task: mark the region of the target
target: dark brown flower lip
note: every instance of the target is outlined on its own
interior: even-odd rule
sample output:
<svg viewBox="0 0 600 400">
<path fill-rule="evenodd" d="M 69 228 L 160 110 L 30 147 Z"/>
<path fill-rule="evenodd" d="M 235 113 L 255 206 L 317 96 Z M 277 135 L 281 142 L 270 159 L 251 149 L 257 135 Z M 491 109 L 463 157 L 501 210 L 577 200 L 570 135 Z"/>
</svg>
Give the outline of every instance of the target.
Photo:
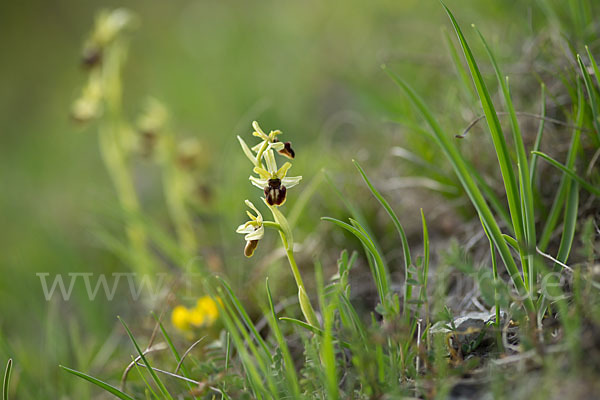
<svg viewBox="0 0 600 400">
<path fill-rule="evenodd" d="M 269 187 L 275 188 L 279 188 L 280 185 L 281 187 L 281 180 L 278 178 L 271 178 L 273 179 L 269 179 L 268 182 Z"/>
<path fill-rule="evenodd" d="M 247 242 L 244 249 L 244 255 L 249 258 L 250 257 L 253 255 L 258 245 L 258 240 L 249 240 L 251 241 L 247 241 Z"/>
<path fill-rule="evenodd" d="M 272 206 L 277 204 L 277 206 L 281 205 L 285 202 L 286 198 L 286 194 L 287 190 L 285 186 L 281 184 L 281 179 L 270 179 L 267 186 L 264 189 L 265 199 L 268 204 Z"/>
</svg>

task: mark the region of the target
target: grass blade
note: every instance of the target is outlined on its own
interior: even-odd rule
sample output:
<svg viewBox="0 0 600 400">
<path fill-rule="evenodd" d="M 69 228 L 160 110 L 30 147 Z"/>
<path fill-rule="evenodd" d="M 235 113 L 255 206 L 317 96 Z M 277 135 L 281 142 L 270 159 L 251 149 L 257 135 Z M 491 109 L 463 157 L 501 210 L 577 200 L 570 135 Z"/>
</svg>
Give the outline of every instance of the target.
<svg viewBox="0 0 600 400">
<path fill-rule="evenodd" d="M 588 46 L 586 44 L 585 48 L 589 59 L 592 66 L 598 87 L 600 88 L 600 71 L 598 67 L 597 63 L 595 59 L 590 51 Z"/>
<path fill-rule="evenodd" d="M 381 257 L 370 237 L 365 233 L 364 229 L 359 229 L 351 225 L 330 217 L 323 217 L 320 219 L 331 222 L 347 230 L 356 236 L 368 250 L 368 251 L 375 260 L 375 266 L 373 269 L 374 278 L 377 288 L 381 303 L 385 305 L 388 298 L 389 288 L 389 283 L 388 274 Z M 353 225 L 355 224 L 360 225 L 357 221 L 353 221 Z"/>
<path fill-rule="evenodd" d="M 533 151 L 539 151 L 543 134 L 544 126 L 545 126 L 546 106 L 545 86 L 543 82 L 541 85 L 541 99 L 540 122 L 533 148 Z M 533 190 L 535 181 L 537 162 L 537 155 L 532 154 L 530 160 L 530 180 Z"/>
<path fill-rule="evenodd" d="M 273 361 L 271 352 L 262 338 L 259 334 L 254 324 L 228 283 L 222 278 L 217 276 L 216 279 L 221 285 L 217 287 L 220 297 L 224 303 L 222 308 L 218 301 L 219 312 L 223 312 L 222 317 L 227 329 L 232 335 L 234 343 L 240 355 L 241 360 L 249 374 L 248 378 L 250 383 L 254 389 L 256 396 L 259 392 L 268 398 L 277 398 L 278 391 L 275 383 L 273 374 L 270 367 Z M 261 378 L 261 374 L 266 381 L 268 388 L 268 392 Z M 255 345 L 255 341 L 259 342 L 260 348 Z M 227 296 L 222 292 L 226 292 Z"/>
<path fill-rule="evenodd" d="M 296 371 L 294 367 L 294 363 L 286 341 L 279 326 L 271 293 L 267 277 L 266 282 L 266 288 L 270 311 L 272 319 L 270 324 L 275 336 L 275 338 L 283 355 L 285 372 L 295 398 L 300 398 L 300 388 Z"/>
<path fill-rule="evenodd" d="M 255 361 L 260 364 L 260 369 L 265 370 L 264 362 L 259 354 L 255 360 L 249 355 L 248 348 L 255 354 L 257 353 L 256 347 L 249 337 L 238 317 L 236 312 L 225 298 L 222 287 L 216 283 L 209 285 L 205 285 L 205 290 L 214 296 L 218 296 L 223 300 L 223 304 L 217 301 L 217 306 L 219 310 L 219 316 L 231 338 L 237 350 L 238 356 L 245 371 L 245 378 L 249 385 L 256 399 L 264 399 L 268 394 L 260 375 Z M 244 338 L 249 338 L 247 343 Z M 237 319 L 234 322 L 233 318 Z"/>
<path fill-rule="evenodd" d="M 563 227 L 563 231 L 556 259 L 566 265 L 570 253 L 574 238 L 575 230 L 577 222 L 578 205 L 579 197 L 579 189 L 578 184 L 574 181 L 569 181 L 569 187 L 568 194 L 565 206 Z M 555 270 L 560 266 L 556 263 Z"/>
<path fill-rule="evenodd" d="M 364 348 L 368 348 L 368 344 L 367 342 L 368 338 L 366 329 L 356 310 L 350 301 L 345 293 L 340 294 L 341 305 L 340 310 L 340 316 L 347 317 L 349 318 L 345 318 L 345 325 L 350 328 L 350 331 L 355 334 L 360 338 Z"/>
<path fill-rule="evenodd" d="M 171 339 L 163 325 L 162 322 L 154 312 L 152 312 L 152 315 L 158 324 L 162 334 L 166 341 L 178 365 L 181 364 L 180 368 L 183 376 L 186 378 L 190 379 L 190 375 L 185 366 L 181 362 L 181 358 L 179 354 Z M 185 381 L 191 393 L 193 391 L 193 387 L 190 382 Z M 196 396 L 193 397 L 196 399 Z"/>
<path fill-rule="evenodd" d="M 8 400 L 9 387 L 12 368 L 13 363 L 12 359 L 9 359 L 7 363 L 5 371 L 3 380 L 2 399 L 4 400 Z"/>
<path fill-rule="evenodd" d="M 318 258 L 315 262 L 315 280 L 320 307 L 322 311 L 324 333 L 319 348 L 319 355 L 323 368 L 323 383 L 326 389 L 328 399 L 336 400 L 339 399 L 339 387 L 338 374 L 336 366 L 335 348 L 333 337 L 333 331 L 335 315 L 335 310 L 340 308 L 337 300 L 337 296 L 330 296 L 331 302 L 326 301 L 325 291 L 323 279 L 323 270 Z"/>
<path fill-rule="evenodd" d="M 425 310 L 427 321 L 427 325 L 429 325 L 429 303 L 427 297 L 428 274 L 429 268 L 429 259 L 430 255 L 429 246 L 429 238 L 428 229 L 423 209 L 420 209 L 422 222 L 423 240 L 423 270 L 422 277 L 421 281 L 423 285 L 421 289 L 422 294 L 419 298 L 424 301 L 425 305 Z"/>
<path fill-rule="evenodd" d="M 270 353 L 268 348 L 262 337 L 258 332 L 254 324 L 237 297 L 229 284 L 222 278 L 217 276 L 216 279 L 219 281 L 226 291 L 234 306 L 247 328 L 251 331 L 254 338 L 261 347 L 267 360 L 272 361 Z"/>
<path fill-rule="evenodd" d="M 544 252 L 549 244 L 552 235 L 561 213 L 563 204 L 567 196 L 569 178 L 568 173 L 562 176 L 552 206 L 548 215 L 537 246 Z M 577 127 L 574 131 L 572 137 L 569 150 L 567 156 L 566 165 L 570 170 L 574 168 L 576 156 L 579 146 L 581 132 L 581 128 L 583 124 L 585 112 L 583 92 L 578 82 L 577 97 L 577 114 L 575 124 Z M 539 151 L 534 153 L 540 155 Z"/>
<path fill-rule="evenodd" d="M 98 379 L 86 374 L 69 368 L 61 365 L 59 367 L 68 372 L 85 380 L 94 384 L 108 392 L 112 394 L 116 397 L 123 400 L 135 400 L 134 398 L 124 393 L 118 389 Z"/>
<path fill-rule="evenodd" d="M 331 186 L 338 197 L 346 207 L 353 219 L 357 220 L 365 230 L 368 234 L 368 236 L 374 239 L 373 233 L 369 226 L 367 219 L 362 212 L 359 207 L 357 207 L 349 200 L 348 196 L 345 196 L 341 191 L 335 184 L 331 177 L 325 172 L 325 177 L 330 186 Z M 382 252 L 380 246 L 376 240 L 372 240 L 374 246 L 381 254 Z M 382 258 L 383 264 L 387 270 L 387 265 L 384 259 Z M 367 262 L 371 263 L 371 259 L 369 257 Z"/>
<path fill-rule="evenodd" d="M 147 391 L 146 393 L 146 397 L 150 397 L 148 395 L 148 390 L 152 396 L 157 400 L 161 400 L 157 393 L 155 391 L 152 387 L 150 383 L 142 372 L 141 367 L 140 367 L 135 359 L 135 357 L 131 356 L 133 363 L 133 365 L 136 370 L 136 371 L 144 383 L 146 387 Z"/>
<path fill-rule="evenodd" d="M 401 239 L 401 243 L 404 255 L 405 277 L 405 289 L 403 307 L 403 314 L 407 316 L 407 306 L 408 302 L 411 298 L 412 290 L 412 286 L 407 282 L 412 278 L 408 268 L 412 262 L 411 259 L 410 250 L 405 232 L 397 216 L 389 204 L 373 185 L 362 168 L 357 161 L 353 160 L 354 164 L 360 173 L 363 179 L 372 193 L 384 208 L 392 220 Z"/>
<path fill-rule="evenodd" d="M 600 188 L 593 185 L 589 183 L 577 175 L 573 170 L 562 164 L 546 154 L 542 152 L 537 151 L 532 153 L 536 154 L 567 175 L 576 181 L 584 188 L 589 192 L 597 196 L 600 196 Z"/>
<path fill-rule="evenodd" d="M 313 326 L 303 321 L 294 318 L 284 317 L 280 317 L 279 320 L 283 321 L 290 322 L 303 328 L 311 332 L 320 336 L 324 336 L 324 331 L 321 329 Z"/>
<path fill-rule="evenodd" d="M 461 61 L 457 50 L 453 42 L 447 29 L 443 26 L 443 35 L 455 69 L 459 77 L 466 94 L 467 94 L 470 101 L 474 100 L 475 96 L 472 85 L 464 66 Z"/>
<path fill-rule="evenodd" d="M 579 54 L 577 54 L 577 61 L 581 71 L 586 89 L 590 102 L 590 106 L 592 111 L 593 123 L 596 133 L 598 141 L 600 142 L 600 121 L 598 118 L 598 100 L 596 96 L 596 92 L 594 87 L 589 73 Z"/>
<path fill-rule="evenodd" d="M 117 317 L 126 330 L 127 334 L 134 345 L 138 354 L 147 368 L 153 380 L 161 392 L 164 397 L 170 400 L 174 400 L 170 394 L 156 373 L 152 368 L 146 357 L 135 339 L 135 338 L 125 322 L 119 317 Z"/>
</svg>

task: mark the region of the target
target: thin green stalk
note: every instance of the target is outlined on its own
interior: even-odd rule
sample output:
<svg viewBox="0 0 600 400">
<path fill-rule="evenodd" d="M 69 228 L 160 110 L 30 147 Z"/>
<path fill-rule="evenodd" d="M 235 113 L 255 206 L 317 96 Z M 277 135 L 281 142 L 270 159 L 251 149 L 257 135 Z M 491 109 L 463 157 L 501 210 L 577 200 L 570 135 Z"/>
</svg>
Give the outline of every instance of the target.
<svg viewBox="0 0 600 400">
<path fill-rule="evenodd" d="M 423 264 L 422 289 L 422 299 L 424 302 L 425 306 L 426 322 L 426 326 L 429 326 L 430 320 L 430 316 L 429 303 L 427 290 L 428 284 L 429 259 L 430 257 L 428 228 L 423 209 L 420 209 L 422 222 L 423 240 Z"/>
<path fill-rule="evenodd" d="M 191 215 L 186 206 L 186 198 L 188 194 L 185 188 L 186 184 L 185 177 L 175 162 L 172 154 L 164 167 L 163 176 L 163 182 L 166 201 L 170 216 L 173 222 L 179 243 L 182 248 L 188 257 L 193 256 L 197 249 L 197 242 Z M 170 150 L 171 155 L 174 151 L 174 144 L 171 137 L 168 137 Z"/>
<path fill-rule="evenodd" d="M 279 224 L 280 230 L 280 236 L 298 289 L 299 304 L 305 318 L 308 323 L 316 327 L 320 326 L 313 307 L 307 293 L 298 267 L 293 252 L 293 235 L 287 219 L 281 212 L 278 207 L 269 205 L 269 209 L 271 210 L 275 222 Z"/>
<path fill-rule="evenodd" d="M 446 27 L 443 27 L 442 30 L 445 41 L 453 63 L 456 72 L 460 79 L 462 86 L 464 90 L 467 95 L 468 99 L 472 101 L 474 98 L 474 94 L 472 85 L 468 75 L 461 61 L 457 50 L 454 44 Z"/>
<path fill-rule="evenodd" d="M 99 133 L 100 151 L 106 167 L 113 182 L 120 203 L 126 214 L 126 231 L 131 247 L 138 261 L 133 266 L 140 272 L 148 272 L 151 266 L 146 241 L 146 234 L 143 226 L 137 219 L 140 212 L 140 207 L 131 172 L 127 164 L 128 152 L 126 147 L 128 142 L 126 136 L 131 133 L 126 129 L 121 117 L 121 70 L 124 51 L 118 41 L 107 48 L 101 71 L 100 71 L 106 107 L 105 115 L 100 119 Z"/>
<path fill-rule="evenodd" d="M 600 122 L 598 112 L 598 101 L 595 88 L 594 87 L 589 73 L 579 54 L 577 54 L 577 61 L 581 71 L 586 89 L 590 102 L 590 106 L 592 113 L 592 117 L 593 125 L 596 131 L 597 139 L 600 143 Z"/>
<path fill-rule="evenodd" d="M 135 400 L 134 398 L 124 393 L 118 389 L 98 379 L 91 376 L 75 370 L 69 368 L 61 365 L 59 365 L 60 368 L 91 383 L 92 383 L 115 396 L 116 397 L 122 400 Z"/>
<path fill-rule="evenodd" d="M 131 356 L 132 361 L 136 371 L 144 383 L 146 387 L 146 395 L 147 399 L 149 397 L 148 393 L 149 391 L 156 400 L 161 400 L 161 399 L 154 390 L 149 382 L 144 375 L 140 367 L 135 359 L 135 357 Z"/>
<path fill-rule="evenodd" d="M 9 400 L 8 396 L 9 392 L 9 388 L 12 369 L 13 362 L 12 359 L 9 359 L 6 366 L 4 375 L 3 379 L 2 394 L 2 400 Z"/>
<path fill-rule="evenodd" d="M 176 361 L 179 365 L 181 363 L 181 367 L 182 375 L 186 378 L 190 379 L 190 375 L 185 365 L 181 362 L 181 358 L 176 348 L 158 316 L 152 311 L 152 315 L 159 326 L 160 330 L 168 345 Z M 193 387 L 189 381 L 186 381 L 186 385 L 187 385 L 190 392 L 193 392 Z M 194 399 L 197 399 L 197 396 L 193 396 Z"/>
<path fill-rule="evenodd" d="M 299 303 L 304 316 L 307 322 L 312 325 L 316 327 L 320 326 L 319 322 L 313 307 L 306 291 L 297 265 L 292 250 L 287 250 L 286 253 L 295 279 L 297 284 L 298 290 Z"/>
<path fill-rule="evenodd" d="M 412 279 L 409 269 L 411 262 L 411 256 L 407 238 L 404 230 L 397 216 L 387 201 L 373 185 L 364 171 L 357 161 L 353 160 L 354 165 L 355 165 L 369 189 L 386 211 L 392 220 L 401 240 L 401 244 L 403 251 L 404 258 L 405 282 L 403 308 L 403 314 L 408 317 L 407 307 L 412 295 L 412 285 L 409 283 Z"/>
<path fill-rule="evenodd" d="M 577 182 L 571 180 L 568 185 L 568 195 L 566 200 L 563 223 L 563 231 L 556 259 L 563 264 L 567 264 L 568 259 L 574 239 L 577 219 L 579 196 L 579 188 Z M 559 270 L 560 266 L 557 263 L 554 268 L 555 270 Z"/>
<path fill-rule="evenodd" d="M 372 271 L 380 300 L 381 304 L 387 304 L 389 300 L 389 281 L 387 269 L 386 269 L 382 259 L 373 242 L 364 229 L 357 221 L 350 219 L 352 225 L 343 222 L 333 218 L 327 217 L 323 217 L 320 219 L 331 222 L 350 232 L 358 238 L 365 247 L 367 251 L 367 255 L 371 255 L 375 262 L 375 264 Z"/>
<path fill-rule="evenodd" d="M 285 371 L 288 382 L 291 387 L 294 398 L 300 398 L 300 388 L 297 374 L 294 365 L 293 359 L 284 336 L 280 329 L 273 301 L 271 292 L 269 287 L 268 278 L 266 280 L 266 288 L 270 312 L 270 317 L 269 322 L 280 350 L 281 350 L 283 356 Z"/>
<path fill-rule="evenodd" d="M 545 124 L 546 108 L 545 84 L 543 82 L 541 85 L 541 99 L 540 122 L 534 145 L 533 147 L 533 151 L 539 151 L 541 144 Z M 537 155 L 532 154 L 530 160 L 530 181 L 532 185 L 532 189 L 536 188 L 535 187 L 535 183 L 537 163 Z"/>
<path fill-rule="evenodd" d="M 293 250 L 286 250 L 286 255 L 288 259 L 292 272 L 292 274 L 295 280 L 296 284 L 298 288 L 303 287 L 304 289 L 304 284 L 296 262 L 295 259 L 294 255 Z M 285 243 L 285 241 L 283 237 L 282 238 L 282 242 Z"/>
<path fill-rule="evenodd" d="M 272 361 L 271 354 L 266 343 L 257 330 L 252 320 L 246 311 L 241 302 L 227 281 L 220 277 L 214 278 L 220 283 L 225 290 L 235 310 L 240 317 L 246 327 L 252 334 L 257 343 L 260 345 L 263 352 L 262 356 L 270 362 Z M 240 318 L 235 319 L 237 322 Z"/>
<path fill-rule="evenodd" d="M 594 57 L 590 51 L 588 46 L 586 44 L 585 48 L 588 55 L 588 57 L 592 66 L 598 87 L 600 88 L 600 71 L 598 67 L 597 63 Z"/>
<path fill-rule="evenodd" d="M 569 177 L 565 174 L 562 175 L 552 206 L 548 215 L 541 234 L 538 245 L 541 251 L 546 251 L 548 245 L 551 239 L 552 235 L 561 213 L 562 207 L 567 195 L 567 184 Z M 584 120 L 585 112 L 583 93 L 581 86 L 578 81 L 577 98 L 577 114 L 575 123 L 576 127 L 573 132 L 569 150 L 567 155 L 566 166 L 569 172 L 574 167 L 580 139 L 582 125 Z M 549 157 L 537 151 L 533 151 L 532 154 L 547 158 L 545 159 L 550 162 Z M 559 163 L 555 162 L 555 166 L 559 168 Z M 569 173 L 564 169 L 563 172 Z M 578 177 L 570 176 L 573 178 Z"/>
<path fill-rule="evenodd" d="M 248 336 L 246 330 L 242 327 L 238 317 L 228 301 L 224 301 L 224 305 L 217 301 L 217 306 L 219 310 L 219 318 L 223 323 L 227 331 L 231 336 L 233 342 L 238 352 L 238 356 L 245 371 L 245 378 L 251 388 L 256 399 L 263 399 L 267 391 L 261 378 L 256 362 L 260 363 L 260 368 L 264 371 L 264 363 L 260 354 L 253 360 L 248 351 L 248 347 L 252 350 L 254 354 L 258 354 L 256 348 Z M 222 298 L 224 298 L 223 288 L 218 286 L 215 288 L 205 284 L 206 291 Z M 246 333 L 245 337 L 242 337 L 242 333 Z"/>
<path fill-rule="evenodd" d="M 323 325 L 324 333 L 320 345 L 319 354 L 324 371 L 324 385 L 327 390 L 327 398 L 335 400 L 340 398 L 339 388 L 338 371 L 337 373 L 333 331 L 334 327 L 335 311 L 339 306 L 336 296 L 331 296 L 331 302 L 327 304 L 325 294 L 322 266 L 320 262 L 315 261 L 315 278 L 317 289 L 319 304 L 322 311 L 323 309 Z"/>
<path fill-rule="evenodd" d="M 571 169 L 555 160 L 549 156 L 544 153 L 540 152 L 534 152 L 555 167 L 563 172 L 567 176 L 571 179 L 575 180 L 578 183 L 585 189 L 595 196 L 600 196 L 600 188 L 593 185 L 589 183 L 580 177 Z"/>
<path fill-rule="evenodd" d="M 502 340 L 500 323 L 501 319 L 500 295 L 499 290 L 501 282 L 499 278 L 497 264 L 496 249 L 490 236 L 489 232 L 484 228 L 484 231 L 489 241 L 490 247 L 491 258 L 494 283 L 494 294 L 495 316 L 495 320 L 494 324 L 496 329 L 496 334 L 497 344 L 499 349 L 503 349 L 503 344 Z"/>
<path fill-rule="evenodd" d="M 164 398 L 170 400 L 174 400 L 170 394 L 163 383 L 158 376 L 154 370 L 151 366 L 144 353 L 139 346 L 128 326 L 126 324 L 120 317 L 117 317 L 125 329 L 127 334 L 144 364 L 147 368 L 154 382 L 162 394 Z"/>
</svg>

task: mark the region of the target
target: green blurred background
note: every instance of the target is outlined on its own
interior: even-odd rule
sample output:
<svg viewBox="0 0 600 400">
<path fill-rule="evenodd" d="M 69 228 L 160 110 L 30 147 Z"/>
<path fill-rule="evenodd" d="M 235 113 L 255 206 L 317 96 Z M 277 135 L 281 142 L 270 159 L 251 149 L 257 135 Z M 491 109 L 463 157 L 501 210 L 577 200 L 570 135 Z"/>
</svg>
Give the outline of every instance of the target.
<svg viewBox="0 0 600 400">
<path fill-rule="evenodd" d="M 246 180 L 250 170 L 235 137 L 239 134 L 252 143 L 250 122 L 257 118 L 265 130 L 282 129 L 286 140 L 292 140 L 298 156 L 290 173 L 304 175 L 304 186 L 324 168 L 338 185 L 374 219 L 375 201 L 366 194 L 351 163 L 352 157 L 361 161 L 375 180 L 408 174 L 390 153 L 390 147 L 413 142 L 391 121 L 390 113 L 409 109 L 380 66 L 384 62 L 405 75 L 443 120 L 461 121 L 452 128 L 461 129 L 474 114 L 458 104 L 461 94 L 440 30 L 448 21 L 439 2 L 414 0 L 262 2 L 231 1 L 225 2 L 178 1 L 80 2 L 55 1 L 5 2 L 0 3 L 0 189 L 0 361 L 13 356 L 16 365 L 14 385 L 19 398 L 87 398 L 97 392 L 57 369 L 58 363 L 71 366 L 105 377 L 118 377 L 131 352 L 115 320 L 117 314 L 142 327 L 148 312 L 125 297 L 109 301 L 89 301 L 83 289 L 76 286 L 72 301 L 45 301 L 36 272 L 50 273 L 127 271 L 127 266 L 102 246 L 95 233 L 106 228 L 119 236 L 119 222 L 112 211 L 119 205 L 99 154 L 97 129 L 73 124 L 68 113 L 86 78 L 79 61 L 83 42 L 89 33 L 97 10 L 125 5 L 139 17 L 140 25 L 130 36 L 130 50 L 124 73 L 124 109 L 129 120 L 134 121 L 148 95 L 157 98 L 169 107 L 173 130 L 181 137 L 196 137 L 202 142 L 205 165 L 202 178 L 213 195 L 198 216 L 204 230 L 201 254 L 205 257 L 214 255 L 236 287 L 242 288 L 258 262 L 242 258 L 243 239 L 233 231 L 244 219 L 243 199 L 259 197 Z M 493 43 L 501 61 L 520 56 L 512 51 L 528 36 L 539 29 L 544 16 L 532 1 L 448 1 L 464 26 L 475 21 Z M 347 218 L 347 212 L 329 185 L 321 185 L 299 223 L 297 241 L 330 236 L 318 217 L 325 215 Z M 169 229 L 157 173 L 150 162 L 136 161 L 136 181 L 146 214 Z M 329 263 L 348 241 L 337 232 L 327 243 L 335 248 L 318 250 Z M 260 262 L 277 245 L 275 234 L 256 252 Z M 403 216 L 401 189 L 387 194 Z M 291 284 L 287 268 L 271 272 Z M 423 156 L 434 158 L 436 153 L 421 142 Z M 289 208 L 303 186 L 289 192 Z M 415 220 L 418 209 L 410 208 L 404 217 Z M 303 254 L 305 268 L 311 264 L 312 254 Z"/>
</svg>

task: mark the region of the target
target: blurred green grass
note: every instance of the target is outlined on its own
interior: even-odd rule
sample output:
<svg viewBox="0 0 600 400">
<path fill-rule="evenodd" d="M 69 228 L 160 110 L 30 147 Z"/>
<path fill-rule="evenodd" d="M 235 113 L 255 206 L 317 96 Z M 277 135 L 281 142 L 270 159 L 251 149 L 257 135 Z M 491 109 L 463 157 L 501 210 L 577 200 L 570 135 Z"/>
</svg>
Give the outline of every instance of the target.
<svg viewBox="0 0 600 400">
<path fill-rule="evenodd" d="M 178 135 L 199 137 L 210 156 L 205 178 L 214 186 L 214 204 L 203 217 L 212 239 L 202 245 L 218 249 L 232 270 L 242 270 L 231 279 L 239 286 L 246 280 L 252 264 L 242 257 L 242 239 L 233 231 L 243 215 L 243 199 L 249 197 L 248 166 L 238 148 L 235 134 L 249 137 L 251 120 L 257 119 L 265 129 L 282 129 L 299 154 L 292 171 L 305 177 L 304 185 L 324 167 L 343 185 L 358 180 L 349 160 L 354 157 L 377 167 L 396 141 L 385 121 L 389 107 L 408 108 L 379 67 L 384 62 L 398 66 L 424 96 L 432 99 L 431 106 L 452 113 L 456 90 L 447 90 L 455 76 L 440 38 L 440 27 L 446 21 L 438 2 L 380 0 L 369 2 L 352 0 L 341 2 L 183 2 L 131 1 L 125 5 L 139 16 L 141 24 L 131 37 L 129 58 L 124 73 L 124 107 L 131 120 L 140 112 L 143 98 L 152 95 L 168 105 Z M 4 51 L 0 65 L 0 182 L 2 192 L 0 196 L 0 355 L 15 357 L 15 376 L 28 385 L 18 385 L 23 398 L 58 397 L 86 393 L 87 388 L 58 372 L 57 363 L 79 362 L 72 334 L 77 330 L 89 348 L 99 349 L 116 324 L 115 316 L 135 313 L 126 301 L 89 301 L 83 290 L 74 292 L 76 301 L 56 304 L 45 302 L 36 273 L 86 272 L 105 273 L 125 270 L 122 262 L 101 247 L 94 235 L 99 226 L 114 224 L 106 212 L 118 204 L 99 156 L 95 129 L 77 127 L 68 119 L 68 110 L 86 76 L 79 64 L 81 47 L 98 9 L 118 6 L 119 2 L 60 2 L 1 3 L 0 8 L 0 47 Z M 530 33 L 541 15 L 537 8 L 527 14 L 519 2 L 453 1 L 463 21 L 477 21 L 495 41 L 501 61 L 521 37 Z M 344 213 L 333 193 L 318 193 L 319 202 L 309 204 L 308 217 L 300 222 L 300 238 L 317 230 L 319 216 Z M 166 219 L 154 171 L 142 162 L 136 173 L 147 211 Z M 357 202 L 373 201 L 367 197 L 356 197 Z"/>
</svg>

